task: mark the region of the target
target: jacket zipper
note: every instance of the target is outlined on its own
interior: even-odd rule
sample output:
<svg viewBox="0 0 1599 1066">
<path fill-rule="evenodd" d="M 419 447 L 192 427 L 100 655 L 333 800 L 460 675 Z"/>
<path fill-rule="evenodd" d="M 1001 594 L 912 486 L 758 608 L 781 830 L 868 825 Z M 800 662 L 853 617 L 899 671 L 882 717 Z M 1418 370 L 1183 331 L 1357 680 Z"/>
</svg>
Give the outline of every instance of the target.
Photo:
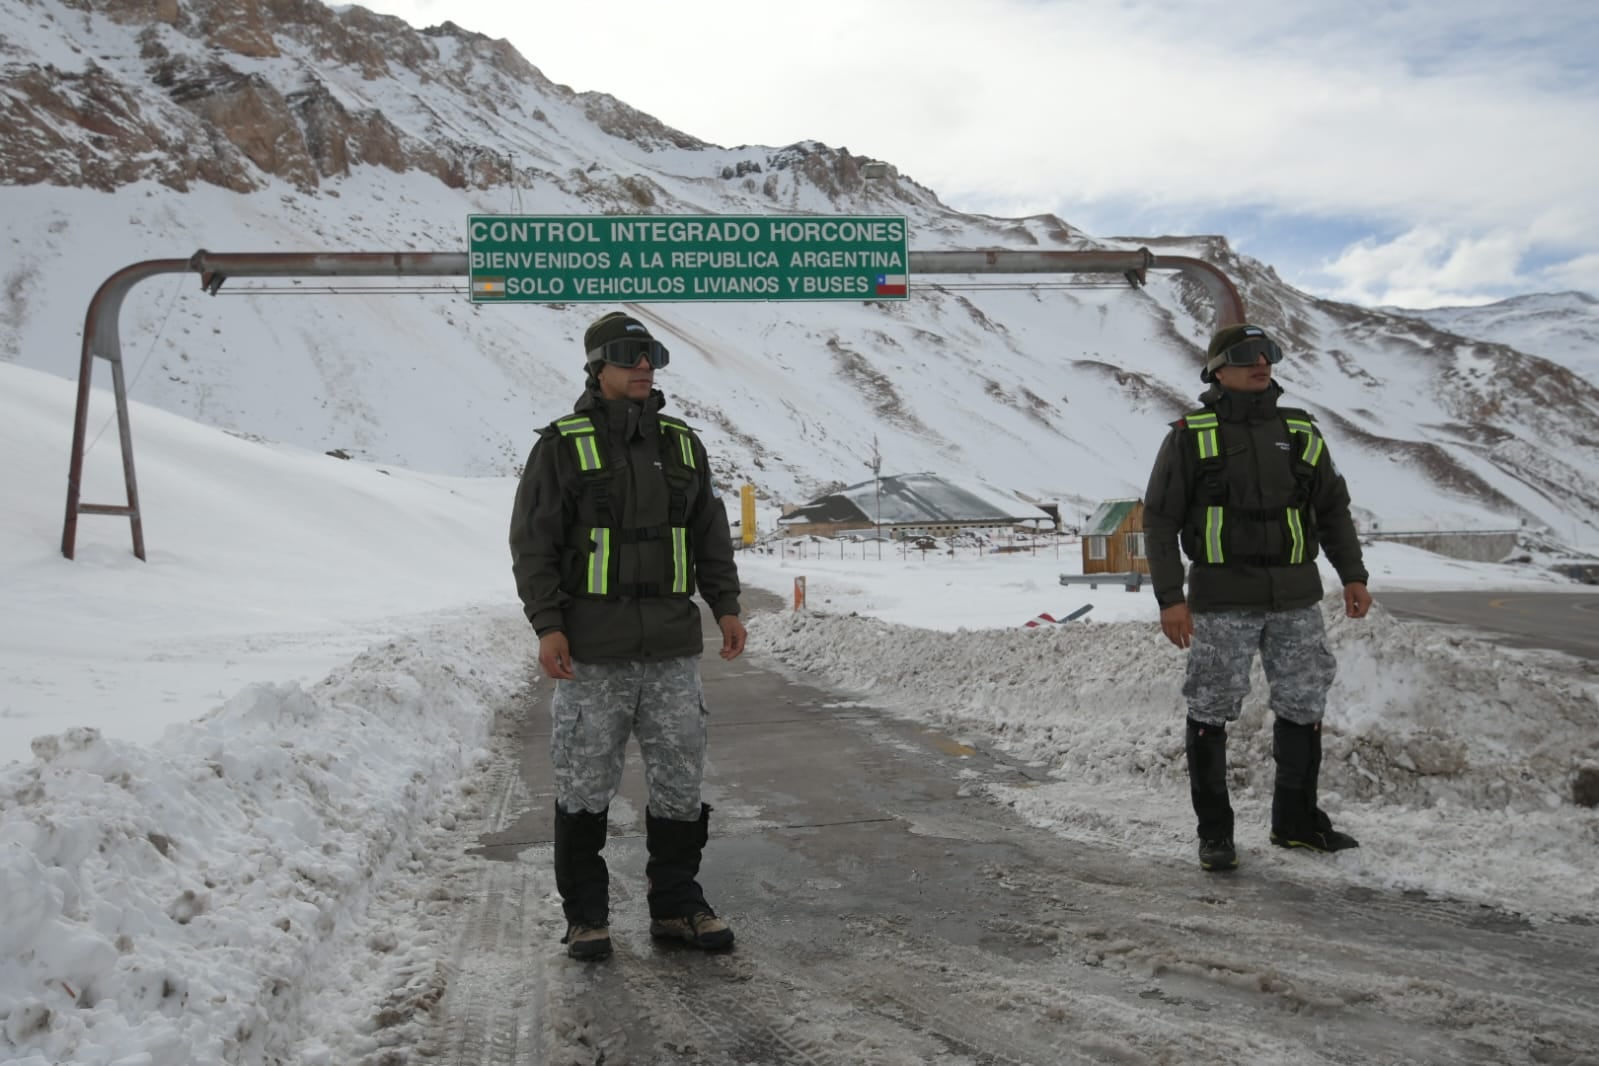
<svg viewBox="0 0 1599 1066">
<path fill-rule="evenodd" d="M 1246 421 L 1256 488 L 1256 514 L 1264 513 L 1264 487 L 1263 474 L 1258 446 L 1260 434 L 1264 429 L 1257 429 L 1256 424 Z M 1272 610 L 1278 608 L 1278 602 L 1276 583 L 1270 565 L 1262 565 L 1268 585 Z M 1259 425 L 1264 428 L 1266 422 Z"/>
</svg>

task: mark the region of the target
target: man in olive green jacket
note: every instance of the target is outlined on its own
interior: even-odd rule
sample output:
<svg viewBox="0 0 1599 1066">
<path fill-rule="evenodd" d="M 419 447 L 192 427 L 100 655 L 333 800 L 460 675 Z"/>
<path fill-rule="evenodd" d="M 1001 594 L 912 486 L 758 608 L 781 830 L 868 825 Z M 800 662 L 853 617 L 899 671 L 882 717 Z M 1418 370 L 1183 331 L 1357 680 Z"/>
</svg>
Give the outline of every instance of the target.
<svg viewBox="0 0 1599 1066">
<path fill-rule="evenodd" d="M 737 658 L 746 643 L 729 524 L 713 482 L 705 447 L 686 423 L 661 413 L 665 396 L 654 388 L 654 373 L 667 364 L 668 352 L 637 319 L 613 311 L 589 326 L 584 341 L 588 382 L 572 413 L 541 430 L 518 487 L 510 529 L 513 570 L 524 609 L 539 638 L 539 665 L 555 681 L 551 744 L 556 786 L 554 862 L 568 928 L 564 942 L 571 957 L 596 960 L 610 954 L 607 868 L 603 857 L 608 807 L 620 784 L 627 738 L 638 737 L 649 792 L 646 822 L 648 897 L 652 934 L 711 950 L 731 947 L 734 933 L 710 906 L 696 878 L 708 833 L 709 806 L 700 801 L 706 743 L 705 708 L 698 661 L 704 646 L 697 590 L 718 621 L 723 659 Z"/>
<path fill-rule="evenodd" d="M 1363 618 L 1372 604 L 1346 487 L 1310 414 L 1276 403 L 1283 390 L 1271 378 L 1282 349 L 1259 326 L 1240 324 L 1219 329 L 1211 340 L 1201 379 L 1212 386 L 1199 398 L 1202 407 L 1174 423 L 1156 458 L 1145 496 L 1144 524 L 1151 577 L 1165 636 L 1180 648 L 1191 648 L 1183 690 L 1188 710 L 1185 745 L 1203 869 L 1224 871 L 1238 866 L 1226 777 L 1226 725 L 1239 717 L 1257 650 L 1270 687 L 1276 769 L 1270 840 L 1280 846 L 1332 851 L 1358 846 L 1353 838 L 1336 830 L 1317 804 L 1322 716 L 1337 664 L 1326 644 L 1319 604 L 1323 590 L 1316 554 L 1324 550 L 1343 584 L 1345 611 L 1350 618 Z M 1184 594 L 1184 565 L 1178 547 L 1192 561 Z"/>
</svg>

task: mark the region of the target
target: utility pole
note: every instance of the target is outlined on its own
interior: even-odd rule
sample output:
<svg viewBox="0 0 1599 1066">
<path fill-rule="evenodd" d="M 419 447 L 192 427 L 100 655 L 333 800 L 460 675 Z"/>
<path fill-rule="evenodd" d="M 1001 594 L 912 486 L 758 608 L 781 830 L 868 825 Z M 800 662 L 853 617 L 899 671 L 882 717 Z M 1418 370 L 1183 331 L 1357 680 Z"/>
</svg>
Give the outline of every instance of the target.
<svg viewBox="0 0 1599 1066">
<path fill-rule="evenodd" d="M 519 176 L 514 162 L 514 152 L 507 151 L 506 161 L 513 192 L 513 202 L 512 213 L 519 214 L 523 211 Z"/>
<path fill-rule="evenodd" d="M 877 437 L 874 433 L 872 458 L 868 465 L 872 471 L 874 476 L 875 518 L 874 538 L 876 542 L 878 559 L 882 559 L 881 522 L 881 495 L 880 480 L 881 458 Z"/>
</svg>

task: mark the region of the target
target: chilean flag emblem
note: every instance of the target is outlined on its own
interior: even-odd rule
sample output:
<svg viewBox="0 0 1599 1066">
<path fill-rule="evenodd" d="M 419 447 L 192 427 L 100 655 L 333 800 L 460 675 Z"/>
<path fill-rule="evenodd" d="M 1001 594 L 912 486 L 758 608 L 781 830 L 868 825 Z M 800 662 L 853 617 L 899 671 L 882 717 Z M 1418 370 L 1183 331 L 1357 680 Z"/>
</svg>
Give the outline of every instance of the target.
<svg viewBox="0 0 1599 1066">
<path fill-rule="evenodd" d="M 906 275 L 884 274 L 878 274 L 875 278 L 875 295 L 882 296 L 907 296 L 907 291 Z"/>
</svg>

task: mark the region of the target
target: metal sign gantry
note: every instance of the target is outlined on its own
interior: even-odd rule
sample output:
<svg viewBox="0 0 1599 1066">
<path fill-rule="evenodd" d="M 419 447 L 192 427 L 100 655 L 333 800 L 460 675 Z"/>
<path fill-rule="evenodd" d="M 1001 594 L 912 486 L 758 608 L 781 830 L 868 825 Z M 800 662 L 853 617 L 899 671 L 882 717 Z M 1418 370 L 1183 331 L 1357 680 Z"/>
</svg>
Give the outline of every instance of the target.
<svg viewBox="0 0 1599 1066">
<path fill-rule="evenodd" d="M 134 555 L 142 561 L 146 558 L 135 471 L 119 325 L 120 312 L 128 294 L 137 283 L 160 274 L 197 273 L 204 291 L 214 295 L 230 277 L 470 277 L 469 258 L 464 252 L 216 253 L 200 250 L 188 259 L 145 260 L 128 266 L 107 277 L 90 301 L 84 326 L 61 553 L 73 559 L 79 514 L 123 516 L 130 520 Z M 910 276 L 997 274 L 1109 274 L 1124 277 L 1133 287 L 1144 285 L 1149 270 L 1171 270 L 1201 286 L 1213 302 L 1215 328 L 1244 321 L 1244 306 L 1235 286 L 1221 270 L 1203 260 L 1180 256 L 1159 256 L 1144 248 L 1130 251 L 1022 251 L 1002 250 L 910 251 Z M 127 500 L 125 504 L 85 503 L 80 492 L 86 442 L 92 372 L 96 357 L 110 362 Z M 652 302 L 634 299 L 617 302 Z"/>
</svg>

